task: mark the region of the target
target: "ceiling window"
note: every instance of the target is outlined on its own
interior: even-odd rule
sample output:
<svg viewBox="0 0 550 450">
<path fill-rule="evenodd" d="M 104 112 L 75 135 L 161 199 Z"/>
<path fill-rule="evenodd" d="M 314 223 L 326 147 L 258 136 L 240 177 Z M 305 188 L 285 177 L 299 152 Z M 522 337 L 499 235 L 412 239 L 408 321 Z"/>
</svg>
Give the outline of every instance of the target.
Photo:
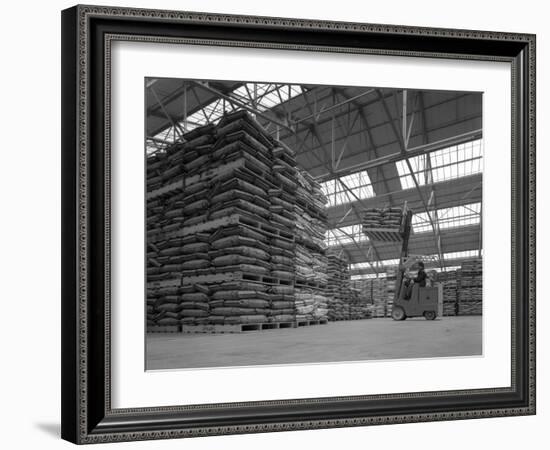
<svg viewBox="0 0 550 450">
<path fill-rule="evenodd" d="M 375 267 L 375 268 L 395 266 L 399 264 L 399 259 L 387 259 L 389 260 L 374 261 L 370 263 L 368 262 L 363 262 L 350 264 L 350 270 L 355 270 L 366 269 L 371 268 L 371 265 Z"/>
<path fill-rule="evenodd" d="M 440 230 L 479 224 L 481 219 L 481 203 L 473 203 L 471 204 L 439 209 L 430 212 L 431 219 L 436 225 L 438 222 Z M 418 233 L 434 231 L 430 222 L 430 218 L 426 212 L 422 212 L 413 215 L 412 221 L 413 231 Z"/>
<path fill-rule="evenodd" d="M 471 258 L 480 256 L 478 250 L 465 250 L 467 251 L 454 252 L 444 253 L 443 256 L 445 260 L 449 260 L 465 258 Z M 483 251 L 480 253 L 483 254 Z"/>
<path fill-rule="evenodd" d="M 482 172 L 482 140 L 480 139 L 449 147 L 430 153 L 408 158 L 417 182 L 420 185 L 435 183 L 475 174 Z M 407 189 L 414 188 L 415 184 L 406 160 L 400 160 L 396 164 L 401 183 L 402 189 Z"/>
<path fill-rule="evenodd" d="M 373 279 L 385 277 L 385 274 L 382 274 L 371 273 L 367 274 L 364 274 L 352 275 L 351 278 L 352 281 L 363 280 Z"/>
<path fill-rule="evenodd" d="M 280 104 L 285 102 L 294 97 L 303 93 L 301 85 L 296 85 L 251 83 L 247 83 L 233 91 L 232 95 L 251 106 L 255 106 L 261 111 L 274 108 Z"/>
<path fill-rule="evenodd" d="M 301 85 L 293 85 L 269 83 L 246 83 L 229 94 L 229 96 L 250 107 L 255 108 L 260 111 L 264 111 L 275 107 L 289 100 L 294 97 L 303 93 Z M 228 100 L 219 98 L 213 101 L 187 117 L 186 122 L 182 121 L 178 123 L 178 128 L 187 132 L 192 130 L 197 127 L 216 122 L 226 113 L 243 109 Z M 147 153 L 153 153 L 162 149 L 175 142 L 173 126 L 170 126 L 156 135 L 154 140 L 162 142 L 156 145 L 150 138 L 147 143 Z"/>
<path fill-rule="evenodd" d="M 321 183 L 321 188 L 328 200 L 327 206 L 329 207 L 352 202 L 357 200 L 357 198 L 362 199 L 373 197 L 375 194 L 370 179 L 366 170 L 365 170 Z"/>
</svg>

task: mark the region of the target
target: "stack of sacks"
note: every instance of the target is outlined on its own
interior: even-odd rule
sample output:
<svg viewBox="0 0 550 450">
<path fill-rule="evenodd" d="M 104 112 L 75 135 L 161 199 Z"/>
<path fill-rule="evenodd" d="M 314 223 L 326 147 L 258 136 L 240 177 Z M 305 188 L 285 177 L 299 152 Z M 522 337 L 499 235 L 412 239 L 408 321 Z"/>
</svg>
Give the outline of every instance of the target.
<svg viewBox="0 0 550 450">
<path fill-rule="evenodd" d="M 350 319 L 354 320 L 370 318 L 371 316 L 371 309 L 367 297 L 363 296 L 360 289 L 350 288 L 350 305 L 349 309 L 350 313 Z"/>
<path fill-rule="evenodd" d="M 264 284 L 251 282 L 239 281 L 237 282 L 222 282 L 211 287 L 210 308 L 208 319 L 209 324 L 231 325 L 236 324 L 264 323 L 268 321 L 268 318 L 271 314 L 271 298 L 268 292 L 268 287 Z"/>
<path fill-rule="evenodd" d="M 328 282 L 327 287 L 328 307 L 329 309 L 328 314 L 329 320 L 341 320 L 349 318 L 349 306 L 345 300 L 343 293 L 343 286 L 345 283 L 345 271 L 347 268 L 347 261 L 342 257 L 333 252 L 327 253 L 328 259 Z"/>
<path fill-rule="evenodd" d="M 374 229 L 399 229 L 402 218 L 402 210 L 399 208 L 371 208 L 364 211 L 363 220 L 363 230 Z"/>
<path fill-rule="evenodd" d="M 218 125 L 198 128 L 185 135 L 186 142 L 175 146 L 165 154 L 149 158 L 148 166 L 148 324 L 158 324 L 167 317 L 163 310 L 170 309 L 169 319 L 186 325 L 254 323 L 293 319 L 294 237 L 294 192 L 297 186 L 292 180 L 296 171 L 292 152 L 275 141 L 245 112 L 224 116 Z M 173 282 L 169 296 L 170 303 L 180 305 L 179 312 L 175 306 L 161 306 L 169 300 L 163 294 L 163 281 Z"/>
<path fill-rule="evenodd" d="M 368 303 L 372 303 L 372 279 L 357 279 L 351 281 L 351 288 L 357 290 L 359 296 L 363 302 Z"/>
<path fill-rule="evenodd" d="M 324 239 L 327 228 L 327 216 L 325 210 L 326 198 L 322 192 L 319 184 L 306 172 L 297 170 L 295 177 L 297 186 L 296 191 L 296 203 L 294 208 L 295 234 L 296 245 L 295 250 L 295 269 L 296 273 L 295 286 L 297 320 L 315 320 L 328 318 L 327 297 L 327 280 L 328 260 L 326 256 L 326 245 Z"/>
<path fill-rule="evenodd" d="M 386 270 L 386 293 L 385 312 L 384 316 L 387 317 L 391 316 L 395 294 L 397 287 L 397 267 L 388 267 Z"/>
<path fill-rule="evenodd" d="M 387 291 L 387 279 L 381 277 L 372 280 L 372 295 L 373 313 L 373 317 L 385 317 L 386 311 L 386 305 Z"/>
<path fill-rule="evenodd" d="M 215 130 L 213 126 L 205 126 L 194 130 L 186 135 L 186 143 L 175 145 L 166 151 L 148 158 L 147 165 L 147 280 L 148 284 L 147 297 L 147 325 L 177 325 L 191 321 L 198 324 L 207 323 L 209 312 L 209 285 L 195 282 L 185 283 L 180 282 L 159 286 L 158 282 L 182 279 L 182 275 L 186 273 L 196 274 L 210 269 L 210 251 L 209 233 L 178 234 L 183 229 L 201 221 L 208 204 L 207 195 L 211 174 L 200 177 L 201 165 L 209 160 L 215 138 Z M 168 191 L 157 195 L 157 193 L 168 187 Z"/>
<path fill-rule="evenodd" d="M 443 285 L 443 316 L 452 316 L 456 315 L 458 307 L 457 275 L 457 271 L 449 271 L 445 272 L 442 272 L 437 275 L 437 281 Z"/>
<path fill-rule="evenodd" d="M 482 282 L 483 268 L 481 259 L 470 260 L 462 263 L 458 276 L 459 280 L 458 297 L 458 315 L 482 315 Z"/>
<path fill-rule="evenodd" d="M 315 294 L 313 290 L 303 289 L 297 289 L 295 293 L 296 321 L 307 320 L 313 320 L 326 319 L 328 315 L 327 300 L 324 295 Z"/>
</svg>

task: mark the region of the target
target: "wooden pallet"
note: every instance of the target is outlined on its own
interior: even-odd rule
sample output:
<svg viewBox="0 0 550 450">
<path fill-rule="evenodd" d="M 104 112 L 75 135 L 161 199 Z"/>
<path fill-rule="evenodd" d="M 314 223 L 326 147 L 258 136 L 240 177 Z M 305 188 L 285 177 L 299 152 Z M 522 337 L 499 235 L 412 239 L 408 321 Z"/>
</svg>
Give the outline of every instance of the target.
<svg viewBox="0 0 550 450">
<path fill-rule="evenodd" d="M 301 319 L 296 321 L 296 326 L 299 327 L 317 325 L 323 325 L 328 324 L 328 319 L 305 320 L 304 320 Z"/>
<path fill-rule="evenodd" d="M 231 214 L 225 217 L 208 220 L 197 224 L 180 228 L 173 231 L 164 231 L 160 230 L 156 233 L 152 233 L 149 237 L 163 240 L 177 237 L 181 237 L 214 230 L 233 225 L 243 225 L 255 231 L 260 232 L 267 237 L 274 237 L 292 243 L 294 242 L 294 235 L 285 230 L 281 226 L 269 224 L 265 221 L 260 220 L 244 212 Z"/>
<path fill-rule="evenodd" d="M 328 319 L 330 320 L 328 321 L 348 321 L 365 320 L 370 319 L 374 316 L 368 316 L 370 317 L 354 318 L 349 317 L 343 318 Z"/>
<path fill-rule="evenodd" d="M 178 287 L 184 284 L 192 284 L 215 283 L 219 283 L 232 280 L 228 276 L 228 274 L 220 273 L 222 274 L 213 274 L 193 276 L 173 278 L 169 279 L 156 281 L 152 281 L 147 283 L 147 288 L 150 289 L 170 287 Z"/>
<path fill-rule="evenodd" d="M 215 324 L 201 325 L 181 325 L 181 332 L 189 334 L 213 334 L 240 333 L 254 331 L 261 331 L 277 329 L 296 328 L 296 322 L 268 322 L 266 323 L 234 324 L 228 325 Z"/>
<path fill-rule="evenodd" d="M 227 164 L 204 171 L 202 174 L 190 176 L 154 190 L 148 192 L 146 197 L 147 201 L 151 200 L 158 197 L 172 193 L 174 191 L 180 190 L 187 186 L 201 181 L 218 177 L 226 173 L 245 166 L 245 159 L 238 159 L 240 160 L 233 161 Z"/>
<path fill-rule="evenodd" d="M 372 240 L 376 241 L 391 242 L 402 242 L 402 236 L 398 228 L 369 228 L 367 229 L 363 228 L 363 232 Z"/>
<path fill-rule="evenodd" d="M 273 285 L 294 286 L 294 280 L 290 279 L 275 277 L 269 274 L 261 274 L 247 273 L 239 271 L 231 271 L 219 273 L 220 272 L 203 275 L 187 276 L 156 281 L 147 282 L 147 288 L 152 289 L 170 287 L 177 287 L 190 284 L 204 284 L 219 283 L 227 281 L 242 281 L 263 283 Z"/>
<path fill-rule="evenodd" d="M 311 289 L 326 290 L 327 288 L 327 283 L 325 282 L 323 283 L 311 280 L 307 280 L 296 278 L 294 284 L 296 288 L 301 289 L 299 288 L 306 289 Z"/>
</svg>

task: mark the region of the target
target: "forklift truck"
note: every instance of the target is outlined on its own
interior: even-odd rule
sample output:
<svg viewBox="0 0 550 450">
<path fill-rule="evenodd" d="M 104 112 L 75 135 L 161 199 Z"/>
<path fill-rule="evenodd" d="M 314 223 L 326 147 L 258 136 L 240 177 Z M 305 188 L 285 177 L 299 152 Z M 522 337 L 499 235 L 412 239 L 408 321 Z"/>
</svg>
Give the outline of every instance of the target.
<svg viewBox="0 0 550 450">
<path fill-rule="evenodd" d="M 363 230 L 371 240 L 379 240 L 387 242 L 402 242 L 400 260 L 396 277 L 396 286 L 393 305 L 391 315 L 394 320 L 401 321 L 409 317 L 418 317 L 422 316 L 429 320 L 434 320 L 438 317 L 442 317 L 443 309 L 443 291 L 441 283 L 431 287 L 424 287 L 414 284 L 410 298 L 406 300 L 406 272 L 416 263 L 424 258 L 417 256 L 409 255 L 408 249 L 410 236 L 412 228 L 412 211 L 408 209 L 405 202 L 401 223 L 399 229 L 369 229 Z"/>
</svg>

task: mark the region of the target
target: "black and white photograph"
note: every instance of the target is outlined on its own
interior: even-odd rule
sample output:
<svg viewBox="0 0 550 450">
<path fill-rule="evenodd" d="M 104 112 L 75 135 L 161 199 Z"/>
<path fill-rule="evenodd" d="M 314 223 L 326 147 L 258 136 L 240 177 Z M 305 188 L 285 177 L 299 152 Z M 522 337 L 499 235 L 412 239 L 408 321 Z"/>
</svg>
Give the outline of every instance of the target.
<svg viewBox="0 0 550 450">
<path fill-rule="evenodd" d="M 150 77 L 144 80 L 145 97 L 146 221 L 146 341 L 145 370 L 185 369 L 428 358 L 481 357 L 483 348 L 483 93 L 369 86 L 310 85 L 266 80 L 217 80 Z"/>
</svg>

